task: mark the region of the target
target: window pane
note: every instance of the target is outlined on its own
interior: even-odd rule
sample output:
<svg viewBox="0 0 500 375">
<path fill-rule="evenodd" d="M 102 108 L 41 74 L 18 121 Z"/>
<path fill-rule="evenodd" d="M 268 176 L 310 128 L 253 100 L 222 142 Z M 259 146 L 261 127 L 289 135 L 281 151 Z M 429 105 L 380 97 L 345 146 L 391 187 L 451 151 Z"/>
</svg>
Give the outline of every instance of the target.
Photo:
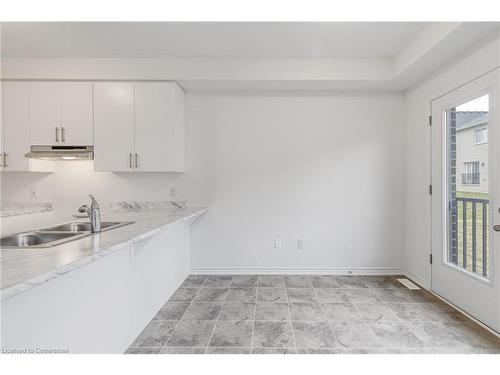
<svg viewBox="0 0 500 375">
<path fill-rule="evenodd" d="M 448 242 L 446 258 L 447 262 L 468 271 L 489 278 L 490 251 L 488 218 L 490 209 L 489 200 L 488 171 L 488 146 L 487 141 L 489 102 L 487 95 L 449 109 L 444 113 L 447 127 L 447 196 L 446 203 L 448 230 Z"/>
<path fill-rule="evenodd" d="M 487 129 L 485 128 L 481 128 L 483 129 L 476 129 L 474 134 L 475 136 L 475 144 L 481 144 L 487 142 Z"/>
</svg>

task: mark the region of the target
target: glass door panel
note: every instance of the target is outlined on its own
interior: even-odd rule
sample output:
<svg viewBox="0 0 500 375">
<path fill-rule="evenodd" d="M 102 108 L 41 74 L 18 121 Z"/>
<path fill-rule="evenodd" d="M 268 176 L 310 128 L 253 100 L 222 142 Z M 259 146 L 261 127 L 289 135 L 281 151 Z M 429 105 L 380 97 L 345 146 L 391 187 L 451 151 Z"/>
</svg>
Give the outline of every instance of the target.
<svg viewBox="0 0 500 375">
<path fill-rule="evenodd" d="M 489 218 L 490 214 L 489 179 L 489 167 L 488 162 L 489 156 L 488 141 L 489 95 L 482 95 L 457 106 L 449 108 L 443 113 L 446 130 L 447 195 L 445 200 L 447 212 L 447 247 L 446 262 L 457 267 L 485 278 L 489 278 L 490 272 L 490 246 L 489 242 L 490 232 Z"/>
</svg>

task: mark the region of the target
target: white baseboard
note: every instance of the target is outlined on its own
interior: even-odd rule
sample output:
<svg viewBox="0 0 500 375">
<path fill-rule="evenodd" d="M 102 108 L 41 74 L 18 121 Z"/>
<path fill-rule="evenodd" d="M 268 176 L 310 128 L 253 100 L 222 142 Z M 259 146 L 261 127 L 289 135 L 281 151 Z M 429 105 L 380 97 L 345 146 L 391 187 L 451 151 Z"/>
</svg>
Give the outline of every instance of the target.
<svg viewBox="0 0 500 375">
<path fill-rule="evenodd" d="M 196 275 L 368 275 L 405 275 L 405 271 L 401 268 L 383 268 L 367 267 L 349 268 L 327 267 L 192 267 L 191 274 Z"/>
</svg>

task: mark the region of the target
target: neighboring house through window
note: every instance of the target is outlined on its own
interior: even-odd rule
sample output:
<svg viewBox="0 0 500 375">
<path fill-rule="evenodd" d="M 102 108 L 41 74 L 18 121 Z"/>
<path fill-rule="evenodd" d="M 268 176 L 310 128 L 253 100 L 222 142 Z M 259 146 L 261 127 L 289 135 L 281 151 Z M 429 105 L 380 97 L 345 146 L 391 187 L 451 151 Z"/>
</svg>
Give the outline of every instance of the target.
<svg viewBox="0 0 500 375">
<path fill-rule="evenodd" d="M 461 173 L 457 176 L 457 190 L 462 191 L 483 192 L 488 190 L 488 148 L 487 144 L 488 140 L 488 119 L 489 115 L 488 111 L 455 111 L 455 121 L 456 135 L 455 144 L 450 146 L 455 148 L 455 153 L 453 154 L 456 158 L 455 164 L 456 168 L 456 173 Z"/>
<path fill-rule="evenodd" d="M 462 184 L 467 185 L 476 185 L 480 184 L 480 170 L 479 161 L 476 161 L 472 162 L 465 162 L 464 164 L 465 168 L 465 172 L 462 176 Z"/>
<path fill-rule="evenodd" d="M 476 145 L 483 144 L 487 143 L 487 128 L 479 128 L 474 130 L 474 144 Z"/>
</svg>

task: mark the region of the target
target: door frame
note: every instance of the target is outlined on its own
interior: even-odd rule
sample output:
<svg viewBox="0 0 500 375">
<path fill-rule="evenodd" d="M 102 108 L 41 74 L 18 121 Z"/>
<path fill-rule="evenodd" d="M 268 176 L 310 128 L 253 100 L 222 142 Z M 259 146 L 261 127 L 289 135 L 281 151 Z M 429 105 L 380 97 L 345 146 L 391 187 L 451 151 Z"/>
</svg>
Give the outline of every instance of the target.
<svg viewBox="0 0 500 375">
<path fill-rule="evenodd" d="M 441 299 L 463 312 L 471 318 L 498 336 L 500 336 L 500 331 L 497 332 L 498 327 L 492 327 L 487 325 L 459 306 L 455 305 L 455 302 L 437 293 L 434 289 L 433 267 L 438 261 L 443 266 L 448 267 L 463 275 L 485 284 L 498 287 L 500 280 L 500 272 L 498 264 L 498 254 L 495 254 L 495 248 L 491 241 L 490 258 L 490 274 L 489 279 L 476 275 L 444 261 L 443 251 L 447 249 L 447 244 L 446 234 L 441 240 L 441 244 L 437 250 L 434 241 L 435 208 L 432 201 L 442 196 L 445 186 L 441 184 L 442 190 L 439 195 L 436 193 L 437 187 L 431 193 L 429 197 L 430 207 L 429 235 L 430 254 L 434 259 L 428 264 L 429 286 L 430 291 Z M 490 94 L 490 111 L 493 121 L 499 124 L 500 118 L 500 106 L 498 103 L 495 110 L 491 111 L 491 103 L 500 102 L 500 67 L 496 67 L 467 81 L 448 91 L 430 100 L 429 107 L 429 149 L 429 183 L 431 187 L 435 172 L 433 167 L 435 155 L 433 152 L 433 125 L 441 124 L 441 119 L 433 119 L 433 108 L 436 109 L 433 105 L 436 101 L 464 87 L 477 81 L 490 74 L 496 74 L 494 84 L 486 88 L 479 89 L 468 95 L 461 96 L 460 101 L 464 103 L 470 100 L 486 94 Z M 497 187 L 492 193 L 495 200 L 491 202 L 490 217 L 490 221 L 489 225 L 491 228 L 498 219 L 496 216 L 496 208 L 500 203 L 500 192 Z M 493 187 L 500 185 L 500 173 L 490 166 L 488 173 L 490 187 Z M 494 139 L 500 146 L 500 129 L 496 129 L 488 134 L 488 139 Z M 490 147 L 488 153 L 490 160 L 494 158 L 500 158 L 500 150 Z M 447 226 L 448 215 L 444 215 L 442 210 L 438 220 L 442 221 L 443 227 Z M 500 312 L 500 301 L 497 301 L 496 307 Z M 489 237 L 491 238 L 495 235 L 492 229 Z M 443 155 L 447 152 L 440 147 Z"/>
</svg>

